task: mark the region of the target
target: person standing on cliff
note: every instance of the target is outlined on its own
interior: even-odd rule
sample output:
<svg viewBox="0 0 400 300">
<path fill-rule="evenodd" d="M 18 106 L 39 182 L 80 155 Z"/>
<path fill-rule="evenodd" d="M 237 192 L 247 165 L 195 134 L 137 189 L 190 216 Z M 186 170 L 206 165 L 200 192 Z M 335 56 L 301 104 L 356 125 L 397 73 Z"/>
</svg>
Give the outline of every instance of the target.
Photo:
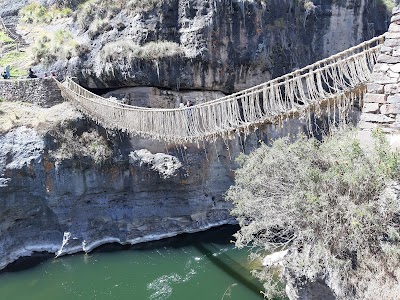
<svg viewBox="0 0 400 300">
<path fill-rule="evenodd" d="M 7 78 L 5 79 L 10 79 L 11 78 L 10 71 L 10 65 L 6 65 L 5 70 L 5 74 L 6 72 Z"/>
</svg>

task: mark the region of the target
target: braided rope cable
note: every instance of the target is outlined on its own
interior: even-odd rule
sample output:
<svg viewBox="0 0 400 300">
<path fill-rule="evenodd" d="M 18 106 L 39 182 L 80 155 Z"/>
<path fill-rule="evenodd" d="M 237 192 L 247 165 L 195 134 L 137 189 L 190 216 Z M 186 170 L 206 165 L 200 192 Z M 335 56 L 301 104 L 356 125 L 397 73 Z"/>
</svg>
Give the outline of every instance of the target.
<svg viewBox="0 0 400 300">
<path fill-rule="evenodd" d="M 237 131 L 248 132 L 250 127 L 267 122 L 274 122 L 282 116 L 297 113 L 304 115 L 311 107 L 330 99 L 336 99 L 339 106 L 348 107 L 343 101 L 343 94 L 354 95 L 369 80 L 380 46 L 383 41 L 383 35 L 327 58 L 308 66 L 267 82 L 234 94 L 187 108 L 165 109 L 140 107 L 123 104 L 116 101 L 101 97 L 85 89 L 68 77 L 63 83 L 56 81 L 64 97 L 71 101 L 84 113 L 107 128 L 123 130 L 133 134 L 174 143 L 198 142 L 204 139 L 214 139 L 219 136 L 228 136 Z M 355 95 L 348 98 L 354 99 Z"/>
</svg>

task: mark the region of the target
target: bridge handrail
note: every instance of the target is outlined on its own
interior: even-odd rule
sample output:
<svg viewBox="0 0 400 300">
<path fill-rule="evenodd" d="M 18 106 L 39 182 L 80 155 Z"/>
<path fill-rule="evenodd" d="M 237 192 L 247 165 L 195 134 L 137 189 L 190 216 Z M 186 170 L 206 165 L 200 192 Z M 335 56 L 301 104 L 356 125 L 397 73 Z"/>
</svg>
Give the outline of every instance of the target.
<svg viewBox="0 0 400 300">
<path fill-rule="evenodd" d="M 380 36 L 308 66 L 267 82 L 243 91 L 208 102 L 195 105 L 189 108 L 171 108 L 167 109 L 138 107 L 117 102 L 98 96 L 82 87 L 68 78 L 62 83 L 57 82 L 65 97 L 72 101 L 83 111 L 106 127 L 117 128 L 141 135 L 168 141 L 178 141 L 183 142 L 192 141 L 219 134 L 225 134 L 241 128 L 245 129 L 257 123 L 274 120 L 280 115 L 294 112 L 304 111 L 309 107 L 325 99 L 341 97 L 347 93 L 354 92 L 369 80 L 373 66 L 376 61 L 382 37 Z"/>
<path fill-rule="evenodd" d="M 312 70 L 316 67 L 319 67 L 324 64 L 328 64 L 340 58 L 342 58 L 351 53 L 355 54 L 354 53 L 361 50 L 366 50 L 362 48 L 372 45 L 376 43 L 376 47 L 379 47 L 383 42 L 385 38 L 385 33 L 379 36 L 363 42 L 357 45 L 318 61 L 312 64 L 278 77 L 266 82 L 238 92 L 232 94 L 206 103 L 209 103 L 215 101 L 222 101 L 225 99 L 239 96 L 242 94 L 248 93 L 258 89 L 262 88 L 267 85 L 271 85 L 280 81 L 286 80 L 290 77 L 294 78 L 295 77 L 299 76 L 300 73 L 304 73 L 308 72 Z"/>
<path fill-rule="evenodd" d="M 310 71 L 311 72 L 315 73 L 328 68 L 335 64 L 337 59 L 345 57 L 347 54 L 362 50 L 367 51 L 376 51 L 384 40 L 384 35 L 376 37 L 338 53 L 297 70 L 255 86 L 220 98 L 203 103 L 200 103 L 192 106 L 192 108 L 202 106 L 207 106 L 212 104 L 226 101 L 258 91 L 266 87 L 268 88 L 274 84 L 283 85 L 294 80 L 308 76 Z M 177 111 L 182 109 L 180 108 L 148 108 L 120 103 L 115 103 L 122 108 L 139 110 L 168 111 Z M 97 95 L 87 90 L 69 78 L 66 79 L 68 87 L 74 90 L 74 88 L 82 90 L 96 99 L 102 100 L 113 101 Z M 364 53 L 365 52 L 361 52 L 348 56 L 347 59 L 355 58 Z M 373 44 L 376 43 L 377 45 L 368 49 L 362 49 Z M 317 69 L 314 67 L 320 67 Z"/>
</svg>

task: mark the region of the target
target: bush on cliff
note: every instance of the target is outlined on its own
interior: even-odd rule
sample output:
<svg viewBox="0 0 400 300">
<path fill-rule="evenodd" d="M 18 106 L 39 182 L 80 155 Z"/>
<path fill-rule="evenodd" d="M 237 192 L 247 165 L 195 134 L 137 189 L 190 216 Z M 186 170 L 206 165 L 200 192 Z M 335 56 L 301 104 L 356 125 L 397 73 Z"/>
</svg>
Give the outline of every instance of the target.
<svg viewBox="0 0 400 300">
<path fill-rule="evenodd" d="M 290 249 L 283 262 L 286 273 L 294 275 L 298 284 L 324 280 L 339 299 L 396 299 L 400 292 L 398 281 L 400 277 L 400 204 L 394 191 L 400 187 L 394 183 L 399 177 L 399 157 L 390 151 L 387 143 L 381 134 L 375 134 L 374 143 L 369 149 L 361 148 L 355 129 L 341 128 L 333 135 L 325 138 L 323 142 L 304 138 L 292 143 L 287 139 L 277 140 L 271 148 L 264 145 L 245 158 L 242 168 L 236 172 L 236 184 L 227 192 L 227 198 L 235 203 L 232 213 L 237 218 L 242 229 L 236 234 L 236 244 L 239 248 L 250 245 L 254 248 L 252 258 L 262 258 L 265 254 L 281 250 Z M 268 297 L 285 294 L 277 286 L 275 278 L 276 273 L 267 268 L 254 273 L 265 282 L 266 293 Z"/>
</svg>

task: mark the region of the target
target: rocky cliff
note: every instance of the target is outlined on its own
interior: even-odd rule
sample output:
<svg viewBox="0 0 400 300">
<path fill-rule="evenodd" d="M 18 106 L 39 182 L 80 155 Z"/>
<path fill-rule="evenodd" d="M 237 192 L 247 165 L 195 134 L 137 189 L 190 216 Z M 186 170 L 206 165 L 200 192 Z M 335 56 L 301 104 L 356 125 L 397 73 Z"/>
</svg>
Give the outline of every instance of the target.
<svg viewBox="0 0 400 300">
<path fill-rule="evenodd" d="M 257 146 L 259 140 L 267 141 L 276 135 L 275 126 L 268 126 L 248 138 L 238 137 L 232 141 L 220 141 L 214 144 L 178 146 L 129 137 L 118 132 L 108 132 L 87 121 L 66 102 L 46 109 L 36 105 L 3 102 L 0 107 L 0 250 L 1 256 L 0 269 L 19 257 L 29 255 L 34 251 L 57 252 L 68 239 L 61 253 L 88 251 L 96 246 L 107 242 L 136 243 L 233 222 L 229 214 L 230 204 L 223 200 L 223 195 L 233 181 L 234 159 L 240 152 L 247 152 Z M 197 98 L 201 101 L 217 98 L 220 93 L 176 94 L 173 90 L 208 90 L 229 92 L 256 84 L 348 47 L 386 29 L 384 22 L 385 15 L 378 12 L 384 7 L 371 0 L 311 2 L 307 1 L 198 1 L 170 0 L 143 10 L 131 10 L 116 8 L 98 32 L 94 32 L 93 19 L 88 21 L 87 27 L 78 24 L 79 11 L 68 21 L 71 32 L 82 45 L 86 43 L 89 47 L 77 56 L 60 59 L 53 65 L 77 76 L 84 85 L 95 88 L 130 86 L 141 86 L 132 90 L 112 91 L 138 105 L 167 107 L 176 106 L 179 97 Z M 167 41 L 178 47 L 171 55 L 158 54 L 150 57 L 139 53 L 153 41 Z M 104 57 L 105 47 L 119 41 L 131 41 L 130 48 L 137 56 L 127 56 L 122 44 Z M 298 130 L 299 123 L 288 125 L 282 130 L 278 130 L 279 136 Z M 0 9 L 3 16 L 12 10 L 7 4 Z M 15 1 L 11 7 L 17 7 L 20 1 Z M 376 13 L 369 13 L 374 6 Z"/>
<path fill-rule="evenodd" d="M 386 5 L 395 1 L 357 0 L 210 0 L 118 1 L 102 0 L 80 1 L 55 1 L 36 1 L 47 7 L 53 4 L 69 4 L 73 11 L 71 17 L 49 23 L 44 20 L 21 20 L 20 32 L 32 43 L 36 59 L 50 69 L 58 68 L 59 72 L 78 77 L 82 84 L 91 88 L 114 88 L 124 86 L 155 86 L 174 90 L 189 89 L 216 90 L 230 93 L 263 82 L 355 45 L 362 41 L 386 31 L 389 17 Z M 0 11 L 6 20 L 27 2 L 20 0 L 11 2 L 6 1 Z M 53 39 L 49 33 L 46 37 L 33 30 L 32 22 L 40 28 L 45 27 L 48 33 L 63 30 L 63 35 Z M 56 46 L 57 41 L 61 38 L 62 46 Z M 27 13 L 34 13 L 33 9 Z"/>
<path fill-rule="evenodd" d="M 229 214 L 229 204 L 222 200 L 222 195 L 232 181 L 233 162 L 213 151 L 208 153 L 207 160 L 203 151 L 193 151 L 192 147 L 185 149 L 181 147 L 166 149 L 164 145 L 153 144 L 143 140 L 130 139 L 120 134 L 109 136 L 107 142 L 96 130 L 102 130 L 81 120 L 82 116 L 66 103 L 46 109 L 34 105 L 4 102 L 1 107 L 3 114 L 17 114 L 26 124 L 15 124 L 0 136 L 0 159 L 1 179 L 0 194 L 1 220 L 0 235 L 1 269 L 20 256 L 30 255 L 34 251 L 58 252 L 62 244 L 64 232 L 71 233 L 71 239 L 61 252 L 68 253 L 91 249 L 96 246 L 107 242 L 136 243 L 203 229 L 233 222 Z M 40 112 L 43 119 L 26 119 L 24 106 Z M 221 144 L 215 148 L 225 154 Z M 7 117 L 3 115 L 2 125 L 6 124 Z M 67 110 L 74 113 L 67 115 L 62 113 Z M 169 150 L 169 154 L 155 153 Z M 58 117 L 50 121 L 49 115 Z M 144 148 L 151 150 L 135 151 Z M 71 128 L 74 132 L 68 133 Z"/>
<path fill-rule="evenodd" d="M 241 136 L 233 140 L 201 145 L 170 145 L 127 136 L 119 132 L 107 132 L 88 121 L 68 103 L 61 103 L 48 108 L 41 107 L 36 104 L 13 102 L 3 102 L 0 106 L 0 243 L 0 269 L 22 256 L 28 256 L 37 251 L 65 254 L 80 251 L 89 251 L 95 247 L 108 242 L 131 244 L 173 236 L 180 233 L 200 231 L 211 227 L 235 222 L 228 212 L 232 205 L 223 199 L 223 195 L 233 182 L 233 170 L 238 166 L 234 159 L 241 152 L 247 152 L 256 147 L 262 138 L 266 143 L 271 138 L 297 132 L 303 124 L 289 120 L 284 130 L 270 125 L 245 139 Z"/>
<path fill-rule="evenodd" d="M 90 52 L 69 60 L 66 65 L 70 74 L 77 76 L 82 83 L 88 87 L 155 86 L 176 89 L 201 89 L 231 92 L 255 85 L 345 49 L 371 37 L 386 31 L 388 15 L 383 4 L 378 1 L 361 0 L 323 1 L 308 1 L 276 0 L 270 1 L 206 0 L 168 0 L 153 8 L 140 12 L 127 9 L 116 10 L 114 14 L 102 17 L 105 23 L 104 30 L 94 31 L 94 20 L 85 27 L 71 24 L 72 31 L 83 35 L 79 38 L 91 48 Z M 151 52 L 151 47 L 162 47 L 151 42 L 166 41 L 175 43 L 178 48 L 170 55 L 158 53 L 157 57 L 140 54 L 135 55 L 127 54 L 125 48 L 128 41 L 136 45 L 141 45 L 144 52 Z M 159 52 L 167 52 L 161 48 Z"/>
</svg>

